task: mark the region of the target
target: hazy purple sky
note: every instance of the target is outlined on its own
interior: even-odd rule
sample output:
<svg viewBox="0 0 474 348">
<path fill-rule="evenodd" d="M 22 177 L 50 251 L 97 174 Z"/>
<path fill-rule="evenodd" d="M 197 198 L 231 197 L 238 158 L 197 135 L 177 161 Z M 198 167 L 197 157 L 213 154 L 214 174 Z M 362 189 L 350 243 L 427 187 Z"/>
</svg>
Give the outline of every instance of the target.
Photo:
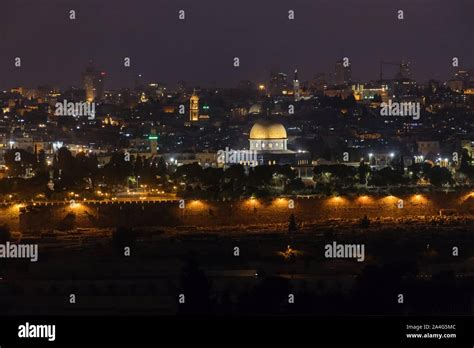
<svg viewBox="0 0 474 348">
<path fill-rule="evenodd" d="M 82 72 L 90 59 L 107 73 L 106 89 L 133 85 L 134 75 L 142 73 L 146 82 L 158 81 L 174 85 L 179 80 L 185 80 L 189 85 L 214 86 L 234 86 L 241 79 L 267 80 L 272 68 L 289 72 L 298 67 L 301 81 L 309 79 L 317 72 L 334 72 L 334 61 L 347 55 L 351 60 L 354 79 L 376 79 L 379 73 L 379 60 L 411 60 L 413 76 L 421 82 L 429 78 L 447 79 L 452 73 L 451 60 L 453 56 L 460 57 L 461 67 L 474 68 L 474 0 L 4 0 L 0 6 L 2 14 L 0 22 L 0 89 L 18 85 L 34 87 L 40 84 L 63 86 L 80 84 Z M 15 69 L 12 64 L 17 56 L 22 58 L 23 68 Z M 127 56 L 132 58 L 132 68 L 123 68 L 123 58 Z M 399 22 L 396 17 L 398 8 L 405 11 L 405 20 Z M 232 66 L 232 58 L 238 56 L 242 66 L 237 69 Z M 71 22 L 68 17 L 70 8 L 76 10 L 77 19 Z M 186 21 L 178 20 L 178 9 L 186 10 Z M 295 11 L 296 19 L 290 22 L 287 16 L 290 9 Z"/>
</svg>

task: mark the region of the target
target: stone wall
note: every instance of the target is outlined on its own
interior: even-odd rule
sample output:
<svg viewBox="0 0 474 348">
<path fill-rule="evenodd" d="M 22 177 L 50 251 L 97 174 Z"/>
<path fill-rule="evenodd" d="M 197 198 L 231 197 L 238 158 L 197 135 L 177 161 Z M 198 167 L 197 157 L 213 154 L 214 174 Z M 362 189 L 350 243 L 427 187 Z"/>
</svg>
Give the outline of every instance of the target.
<svg viewBox="0 0 474 348">
<path fill-rule="evenodd" d="M 90 204 L 83 203 L 72 206 L 65 204 L 50 206 L 29 206 L 18 217 L 18 228 L 24 231 L 31 230 L 71 229 L 77 227 L 84 228 L 126 226 L 154 226 L 191 228 L 195 227 L 252 225 L 268 223 L 285 223 L 293 212 L 300 223 L 327 219 L 349 219 L 360 218 L 366 215 L 370 218 L 385 217 L 432 216 L 439 215 L 440 209 L 450 209 L 449 213 L 464 215 L 474 215 L 474 197 L 451 193 L 434 193 L 436 194 L 414 195 L 397 197 L 391 196 L 367 196 L 306 198 L 262 200 L 255 199 L 222 202 L 210 201 L 185 200 L 185 207 L 181 210 L 179 201 L 155 203 L 149 202 L 128 203 L 106 202 Z M 10 224 L 12 218 L 10 213 Z"/>
</svg>

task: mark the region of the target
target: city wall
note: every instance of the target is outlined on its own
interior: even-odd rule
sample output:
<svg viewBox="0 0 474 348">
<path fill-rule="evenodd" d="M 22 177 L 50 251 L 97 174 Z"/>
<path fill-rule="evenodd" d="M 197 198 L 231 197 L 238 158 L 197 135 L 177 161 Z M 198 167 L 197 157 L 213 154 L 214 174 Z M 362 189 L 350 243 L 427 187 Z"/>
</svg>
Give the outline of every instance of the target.
<svg viewBox="0 0 474 348">
<path fill-rule="evenodd" d="M 121 226 L 143 227 L 147 226 L 162 227 L 180 227 L 184 230 L 203 227 L 254 225 L 269 223 L 286 223 L 293 212 L 298 222 L 311 222 L 329 219 L 358 219 L 366 215 L 371 219 L 388 217 L 431 216 L 439 215 L 443 208 L 447 214 L 466 215 L 474 215 L 474 194 L 468 195 L 449 193 L 433 193 L 432 194 L 401 196 L 370 196 L 303 198 L 279 198 L 270 200 L 252 199 L 221 202 L 213 201 L 185 200 L 184 205 L 178 201 L 174 202 L 129 202 L 125 203 L 113 202 L 62 204 L 46 206 L 36 205 L 29 205 L 14 214 L 15 207 L 1 208 L 0 223 L 5 223 L 15 230 L 28 231 L 51 230 L 57 229 L 66 230 L 77 228 L 103 228 Z"/>
</svg>

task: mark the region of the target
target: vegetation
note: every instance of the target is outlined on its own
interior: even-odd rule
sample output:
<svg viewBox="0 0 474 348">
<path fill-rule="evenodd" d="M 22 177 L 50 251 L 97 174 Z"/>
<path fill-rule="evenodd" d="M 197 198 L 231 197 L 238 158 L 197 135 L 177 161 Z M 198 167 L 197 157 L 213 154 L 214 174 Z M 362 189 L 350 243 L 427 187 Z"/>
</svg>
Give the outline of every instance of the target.
<svg viewBox="0 0 474 348">
<path fill-rule="evenodd" d="M 275 166 L 262 165 L 248 168 L 238 164 L 225 169 L 211 167 L 203 168 L 197 162 L 180 166 L 168 165 L 163 157 L 147 158 L 143 156 L 126 154 L 122 152 L 113 153 L 108 164 L 100 166 L 96 155 L 83 153 L 73 156 L 67 148 L 63 147 L 57 151 L 50 166 L 46 165 L 46 157 L 43 151 L 35 155 L 22 150 L 10 150 L 6 152 L 5 161 L 8 169 L 7 176 L 0 180 L 0 195 L 17 199 L 31 199 L 41 197 L 45 199 L 74 199 L 67 194 L 73 192 L 80 192 L 82 197 L 96 198 L 96 191 L 106 192 L 123 191 L 127 189 L 152 188 L 162 191 L 176 193 L 184 198 L 227 199 L 255 196 L 260 197 L 299 194 L 325 194 L 329 195 L 356 192 L 365 192 L 369 188 L 399 188 L 426 185 L 436 188 L 444 188 L 464 184 L 471 184 L 474 180 L 474 167 L 470 165 L 471 159 L 465 149 L 461 154 L 459 164 L 455 167 L 441 167 L 430 162 L 414 163 L 405 168 L 402 157 L 382 168 L 375 169 L 362 160 L 357 167 L 344 164 L 317 165 L 313 169 L 314 186 L 306 186 L 291 165 Z M 14 161 L 19 152 L 22 161 Z"/>
</svg>

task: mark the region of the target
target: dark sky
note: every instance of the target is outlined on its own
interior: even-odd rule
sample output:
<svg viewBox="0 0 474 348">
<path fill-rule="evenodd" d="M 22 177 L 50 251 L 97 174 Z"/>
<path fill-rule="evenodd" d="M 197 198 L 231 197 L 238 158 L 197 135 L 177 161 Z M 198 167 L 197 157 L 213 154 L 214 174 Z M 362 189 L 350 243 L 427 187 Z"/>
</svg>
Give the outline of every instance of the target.
<svg viewBox="0 0 474 348">
<path fill-rule="evenodd" d="M 461 67 L 474 68 L 474 0 L 2 0 L 0 27 L 0 89 L 20 85 L 34 87 L 41 83 L 62 87 L 80 84 L 82 72 L 90 59 L 107 73 L 106 88 L 132 87 L 135 74 L 142 73 L 146 82 L 158 81 L 173 85 L 179 80 L 185 80 L 189 86 L 234 86 L 241 79 L 267 80 L 271 68 L 289 72 L 298 67 L 301 81 L 309 79 L 317 72 L 334 72 L 334 62 L 344 56 L 351 58 L 354 79 L 374 79 L 378 77 L 380 59 L 396 61 L 402 59 L 411 60 L 413 76 L 421 82 L 431 78 L 446 79 L 452 74 L 451 61 L 453 56 L 460 57 Z M 132 58 L 132 68 L 123 68 L 123 58 L 127 56 Z M 14 69 L 13 62 L 17 56 L 22 58 L 22 68 Z M 233 68 L 232 59 L 236 56 L 241 59 L 241 68 Z M 68 17 L 70 8 L 76 10 L 77 19 L 71 22 Z M 178 9 L 186 10 L 186 21 L 178 20 Z M 405 10 L 405 20 L 397 21 L 397 9 Z M 296 19 L 290 22 L 287 18 L 289 9 L 295 10 Z M 393 74 L 393 69 L 387 68 L 387 75 Z"/>
</svg>

